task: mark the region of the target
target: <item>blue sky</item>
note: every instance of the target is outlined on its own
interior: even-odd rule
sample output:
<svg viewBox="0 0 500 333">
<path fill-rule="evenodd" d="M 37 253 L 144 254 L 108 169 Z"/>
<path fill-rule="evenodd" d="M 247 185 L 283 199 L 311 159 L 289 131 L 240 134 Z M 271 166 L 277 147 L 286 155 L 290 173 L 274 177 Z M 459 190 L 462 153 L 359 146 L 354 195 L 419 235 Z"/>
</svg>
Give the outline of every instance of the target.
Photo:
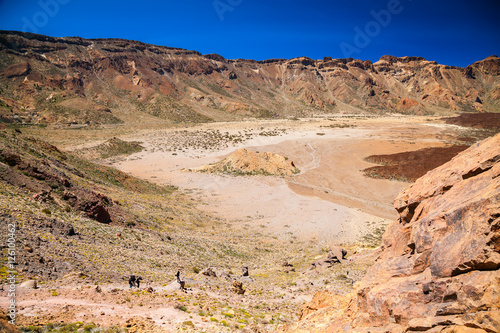
<svg viewBox="0 0 500 333">
<path fill-rule="evenodd" d="M 302 56 L 318 59 L 328 56 L 335 58 L 351 57 L 375 61 L 385 54 L 400 56 L 421 56 L 448 65 L 465 66 L 494 54 L 500 55 L 500 0 L 455 1 L 423 0 L 353 0 L 349 1 L 317 0 L 298 1 L 294 0 L 175 0 L 154 1 L 58 0 L 0 0 L 0 29 L 26 31 L 52 36 L 80 36 L 86 38 L 121 38 L 137 40 L 148 43 L 196 50 L 202 53 L 217 53 L 229 59 L 242 58 L 260 60 L 274 58 L 290 58 Z"/>
</svg>

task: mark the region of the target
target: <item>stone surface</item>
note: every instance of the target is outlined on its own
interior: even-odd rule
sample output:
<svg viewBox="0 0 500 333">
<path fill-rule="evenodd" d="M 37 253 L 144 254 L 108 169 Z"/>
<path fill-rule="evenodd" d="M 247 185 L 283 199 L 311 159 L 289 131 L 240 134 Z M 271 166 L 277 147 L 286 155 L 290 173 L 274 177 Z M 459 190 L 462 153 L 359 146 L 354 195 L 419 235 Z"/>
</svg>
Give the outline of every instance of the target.
<svg viewBox="0 0 500 333">
<path fill-rule="evenodd" d="M 19 286 L 20 288 L 29 289 L 37 289 L 37 281 L 35 280 L 29 280 L 22 282 Z"/>
<path fill-rule="evenodd" d="M 16 326 L 8 322 L 12 319 L 11 318 L 7 316 L 7 314 L 4 309 L 0 309 L 0 332 L 5 333 L 20 333 L 20 332 Z"/>
</svg>

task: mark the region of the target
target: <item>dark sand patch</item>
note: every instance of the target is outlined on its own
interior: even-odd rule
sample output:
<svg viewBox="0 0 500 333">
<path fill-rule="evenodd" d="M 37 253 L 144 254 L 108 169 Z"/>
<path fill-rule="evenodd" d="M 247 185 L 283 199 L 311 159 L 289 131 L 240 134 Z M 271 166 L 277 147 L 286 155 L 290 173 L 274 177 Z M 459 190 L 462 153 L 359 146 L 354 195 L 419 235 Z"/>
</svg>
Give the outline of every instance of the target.
<svg viewBox="0 0 500 333">
<path fill-rule="evenodd" d="M 411 151 L 393 154 L 381 155 L 372 155 L 364 159 L 372 163 L 381 164 L 381 165 L 368 168 L 363 170 L 366 176 L 374 178 L 379 178 L 401 180 L 409 182 L 413 182 L 431 170 L 447 162 L 459 153 L 470 146 L 465 145 L 457 145 L 448 147 L 439 147 L 425 148 L 415 151 Z"/>
</svg>

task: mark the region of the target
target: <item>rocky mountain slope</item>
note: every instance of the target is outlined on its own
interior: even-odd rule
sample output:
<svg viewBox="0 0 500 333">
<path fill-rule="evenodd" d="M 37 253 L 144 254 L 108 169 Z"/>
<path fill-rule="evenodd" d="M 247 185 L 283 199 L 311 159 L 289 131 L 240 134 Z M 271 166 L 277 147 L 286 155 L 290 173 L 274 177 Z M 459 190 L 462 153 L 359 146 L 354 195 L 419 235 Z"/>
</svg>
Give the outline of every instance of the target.
<svg viewBox="0 0 500 333">
<path fill-rule="evenodd" d="M 316 332 L 400 332 L 417 331 L 440 332 L 500 332 L 500 228 L 500 134 L 470 147 L 447 163 L 429 172 L 401 193 L 395 200 L 395 207 L 399 214 L 399 220 L 389 226 L 384 235 L 379 258 L 360 283 L 356 285 L 356 291 L 347 297 L 342 297 L 329 293 L 318 293 L 312 302 L 302 310 L 302 320 L 289 331 Z"/>
<path fill-rule="evenodd" d="M 140 273 L 148 280 L 163 279 L 168 274 L 189 262 L 189 267 L 202 267 L 217 258 L 247 257 L 243 248 L 235 249 L 227 242 L 230 232 L 223 242 L 212 238 L 206 229 L 219 224 L 219 219 L 208 215 L 195 208 L 199 204 L 170 186 L 159 186 L 130 176 L 115 169 L 91 163 L 74 155 L 62 152 L 55 147 L 42 141 L 12 130 L 0 130 L 0 231 L 6 235 L 8 222 L 16 224 L 18 237 L 17 266 L 20 281 L 34 277 L 44 281 L 59 279 L 70 273 L 95 281 L 120 281 L 129 274 Z M 0 280 L 3 284 L 7 272 L 5 255 L 0 262 Z M 109 145 L 103 150 L 110 154 Z M 224 250 L 231 254 L 223 255 Z"/>
<path fill-rule="evenodd" d="M 500 110 L 500 60 L 496 55 L 462 68 L 443 65 L 417 57 L 402 57 L 384 56 L 376 62 L 348 59 L 332 59 L 314 60 L 305 57 L 259 61 L 239 59 L 229 60 L 215 54 L 203 55 L 198 52 L 117 39 L 84 39 L 76 37 L 56 38 L 22 32 L 0 31 L 0 118 L 8 122 L 83 124 L 112 124 L 162 119 L 168 122 L 205 122 L 215 120 L 233 120 L 245 117 L 290 117 L 333 112 L 365 112 L 380 113 L 393 112 L 409 114 L 446 113 L 453 111 L 486 111 L 495 112 Z"/>
</svg>

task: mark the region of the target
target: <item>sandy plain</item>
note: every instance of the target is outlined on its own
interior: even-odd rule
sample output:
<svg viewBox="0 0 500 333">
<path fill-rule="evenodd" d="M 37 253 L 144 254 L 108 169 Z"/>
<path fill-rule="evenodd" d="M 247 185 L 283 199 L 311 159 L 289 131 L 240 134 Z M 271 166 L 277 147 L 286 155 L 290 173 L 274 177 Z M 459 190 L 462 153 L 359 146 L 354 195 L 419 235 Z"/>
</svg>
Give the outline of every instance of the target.
<svg viewBox="0 0 500 333">
<path fill-rule="evenodd" d="M 386 225 L 396 218 L 396 213 L 392 206 L 392 200 L 409 184 L 401 181 L 366 178 L 362 170 L 375 164 L 364 161 L 365 157 L 375 154 L 385 154 L 416 150 L 423 148 L 444 146 L 452 142 L 460 129 L 456 126 L 441 124 L 435 119 L 427 117 L 388 117 L 378 118 L 339 116 L 330 118 L 213 124 L 207 124 L 183 129 L 151 131 L 127 136 L 122 139 L 141 141 L 146 150 L 125 158 L 108 160 L 109 164 L 132 175 L 161 184 L 171 184 L 190 192 L 205 202 L 204 209 L 223 217 L 236 225 L 266 228 L 270 234 L 316 239 L 325 243 L 352 243 L 378 227 Z M 194 172 L 189 170 L 218 161 L 240 148 L 245 148 L 256 151 L 277 153 L 292 160 L 301 172 L 297 175 L 286 177 L 260 176 L 235 176 Z M 204 133 L 220 129 L 228 140 L 209 142 Z M 186 138 L 185 142 L 177 145 L 171 142 L 179 142 L 179 136 Z M 204 141 L 204 148 L 189 143 Z"/>
</svg>

